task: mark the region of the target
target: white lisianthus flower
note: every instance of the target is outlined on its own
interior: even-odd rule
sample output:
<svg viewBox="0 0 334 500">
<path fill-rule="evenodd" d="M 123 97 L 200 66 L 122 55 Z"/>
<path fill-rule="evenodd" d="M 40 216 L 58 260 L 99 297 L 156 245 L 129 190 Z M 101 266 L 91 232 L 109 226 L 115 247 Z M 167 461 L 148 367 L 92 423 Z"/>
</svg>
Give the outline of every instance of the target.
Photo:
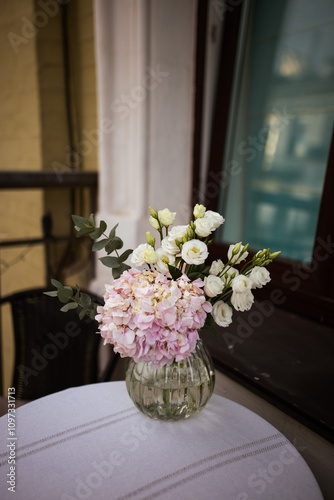
<svg viewBox="0 0 334 500">
<path fill-rule="evenodd" d="M 158 256 L 153 247 L 147 243 L 138 246 L 133 252 L 131 256 L 131 263 L 135 266 L 142 266 L 146 264 L 146 263 L 150 264 L 154 264 L 158 261 Z"/>
<path fill-rule="evenodd" d="M 221 280 L 225 283 L 229 280 L 232 275 L 234 275 L 234 280 L 238 275 L 239 277 L 239 272 L 236 268 L 232 267 L 230 267 L 220 276 Z"/>
<path fill-rule="evenodd" d="M 208 256 L 208 252 L 207 245 L 203 242 L 199 240 L 194 239 L 184 243 L 182 247 L 182 258 L 187 264 L 191 264 L 198 265 L 203 264 Z"/>
<path fill-rule="evenodd" d="M 205 217 L 201 218 L 196 219 L 194 223 L 195 227 L 195 231 L 198 236 L 202 237 L 206 237 L 210 235 L 215 229 L 213 222 L 209 219 Z"/>
<path fill-rule="evenodd" d="M 242 274 L 234 278 L 232 282 L 232 289 L 234 293 L 238 293 L 242 294 L 250 291 L 252 287 L 252 281 L 246 276 Z"/>
<path fill-rule="evenodd" d="M 171 240 L 169 237 L 165 237 L 161 242 L 161 248 L 167 253 L 175 255 L 180 252 L 180 250 L 178 246 L 176 245 L 175 240 Z"/>
<path fill-rule="evenodd" d="M 173 227 L 169 232 L 168 236 L 163 239 L 161 243 L 161 248 L 168 253 L 175 255 L 181 251 L 175 242 L 176 239 L 181 242 L 182 242 L 183 236 L 187 234 L 187 230 L 188 226 L 184 225 L 180 225 L 178 226 L 173 226 Z"/>
<path fill-rule="evenodd" d="M 206 211 L 206 207 L 205 207 L 201 204 L 196 204 L 193 211 L 193 216 L 194 214 L 195 219 L 204 217 L 205 211 Z"/>
<path fill-rule="evenodd" d="M 217 276 L 213 275 L 210 275 L 204 278 L 204 290 L 205 294 L 209 297 L 214 297 L 222 293 L 224 286 L 224 284 L 221 279 Z"/>
<path fill-rule="evenodd" d="M 157 262 L 158 258 L 157 254 L 154 249 L 150 244 L 149 247 L 149 248 L 144 251 L 144 258 L 147 264 L 154 264 Z"/>
<path fill-rule="evenodd" d="M 212 223 L 214 227 L 214 229 L 216 229 L 225 222 L 225 220 L 223 216 L 216 212 L 208 210 L 208 211 L 205 212 L 204 217 L 204 218 L 209 219 Z"/>
<path fill-rule="evenodd" d="M 209 271 L 210 275 L 215 275 L 217 276 L 223 270 L 224 266 L 223 262 L 219 259 L 217 260 L 212 262 L 211 266 Z"/>
<path fill-rule="evenodd" d="M 252 270 L 250 274 L 248 276 L 252 283 L 252 288 L 261 288 L 264 286 L 271 280 L 269 271 L 266 268 L 258 266 L 255 266 Z"/>
<path fill-rule="evenodd" d="M 214 320 L 218 325 L 222 327 L 226 327 L 232 323 L 232 315 L 233 311 L 231 307 L 223 301 L 217 301 L 213 306 L 212 313 L 211 313 Z"/>
<path fill-rule="evenodd" d="M 250 310 L 254 301 L 254 297 L 251 291 L 248 291 L 244 293 L 240 293 L 236 292 L 233 291 L 231 298 L 231 303 L 234 308 L 238 311 L 246 311 Z"/>
<path fill-rule="evenodd" d="M 175 263 L 175 256 L 165 251 L 161 248 L 158 248 L 156 251 L 158 258 L 157 262 L 155 263 L 155 267 L 157 271 L 165 275 L 169 272 L 168 265 L 174 265 Z"/>
<path fill-rule="evenodd" d="M 163 226 L 167 227 L 173 224 L 176 216 L 176 212 L 172 213 L 169 209 L 165 208 L 165 209 L 158 211 L 158 217 L 160 222 Z"/>
<path fill-rule="evenodd" d="M 149 217 L 149 221 L 151 225 L 154 229 L 159 230 L 160 226 L 159 227 L 159 223 L 157 219 L 151 216 Z"/>
<path fill-rule="evenodd" d="M 241 255 L 242 249 L 243 251 L 244 246 L 239 244 L 231 245 L 229 246 L 227 257 L 228 255 L 228 259 L 233 265 L 238 264 L 248 257 L 248 252 L 246 251 Z M 240 245 L 240 248 L 237 254 L 233 255 L 233 250 Z"/>
</svg>

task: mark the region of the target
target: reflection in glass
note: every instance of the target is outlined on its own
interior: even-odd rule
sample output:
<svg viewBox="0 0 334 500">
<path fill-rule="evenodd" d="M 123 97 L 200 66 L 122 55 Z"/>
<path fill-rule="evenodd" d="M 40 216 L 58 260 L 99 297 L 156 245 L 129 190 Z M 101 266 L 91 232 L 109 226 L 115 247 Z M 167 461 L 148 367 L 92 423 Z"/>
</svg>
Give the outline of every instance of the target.
<svg viewBox="0 0 334 500">
<path fill-rule="evenodd" d="M 234 116 L 230 116 L 230 137 L 234 137 L 224 162 L 225 169 L 231 161 L 239 163 L 239 175 L 232 176 L 228 187 L 220 193 L 219 211 L 225 215 L 227 221 L 216 237 L 226 242 L 245 241 L 254 249 L 269 247 L 274 251 L 280 248 L 284 257 L 302 261 L 310 261 L 312 254 L 334 117 L 334 3 L 323 0 L 318 2 L 293 0 L 267 2 L 262 0 L 250 3 L 253 7 L 247 16 L 248 21 L 246 41 L 239 50 L 242 55 L 235 77 Z"/>
</svg>

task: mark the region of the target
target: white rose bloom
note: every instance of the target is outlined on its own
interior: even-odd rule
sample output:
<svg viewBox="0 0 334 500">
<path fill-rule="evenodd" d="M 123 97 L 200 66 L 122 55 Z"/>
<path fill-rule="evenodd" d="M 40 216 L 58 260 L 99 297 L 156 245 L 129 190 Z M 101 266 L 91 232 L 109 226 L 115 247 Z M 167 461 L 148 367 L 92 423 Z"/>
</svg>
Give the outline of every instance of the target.
<svg viewBox="0 0 334 500">
<path fill-rule="evenodd" d="M 154 229 L 159 230 L 159 223 L 157 219 L 151 216 L 149 217 L 149 221 L 151 225 Z"/>
<path fill-rule="evenodd" d="M 183 241 L 182 240 L 183 235 L 187 235 L 187 231 L 188 225 L 180 225 L 176 226 L 173 226 L 169 232 L 167 237 L 175 241 L 175 239 L 178 239 L 179 241 Z"/>
<path fill-rule="evenodd" d="M 161 248 L 167 253 L 175 255 L 180 252 L 180 250 L 178 246 L 176 245 L 175 240 L 171 240 L 169 237 L 165 237 L 161 242 Z"/>
<path fill-rule="evenodd" d="M 187 242 L 183 244 L 182 249 L 182 259 L 188 264 L 200 265 L 204 263 L 208 255 L 207 245 L 203 242 L 199 240 L 194 239 Z"/>
<path fill-rule="evenodd" d="M 167 227 L 173 224 L 174 221 L 176 216 L 176 212 L 172 213 L 169 209 L 165 208 L 165 209 L 158 211 L 158 217 L 160 222 L 163 226 Z"/>
<path fill-rule="evenodd" d="M 232 284 L 232 289 L 234 293 L 238 293 L 242 294 L 250 291 L 252 287 L 252 281 L 246 276 L 241 274 L 233 279 Z"/>
<path fill-rule="evenodd" d="M 213 224 L 215 230 L 217 228 L 225 222 L 225 220 L 223 216 L 216 212 L 208 210 L 208 211 L 205 212 L 204 217 L 204 218 L 209 219 Z"/>
<path fill-rule="evenodd" d="M 175 241 L 176 239 L 181 242 L 182 242 L 183 235 L 187 235 L 187 225 L 180 225 L 178 226 L 174 226 L 169 232 L 168 236 L 163 239 L 161 243 L 161 248 L 168 253 L 175 255 L 180 252 L 180 248 L 176 245 Z"/>
<path fill-rule="evenodd" d="M 252 284 L 252 288 L 261 288 L 264 286 L 271 280 L 269 271 L 265 268 L 260 266 L 255 266 L 252 270 L 248 277 L 251 280 Z"/>
<path fill-rule="evenodd" d="M 212 262 L 211 266 L 209 271 L 210 275 L 216 275 L 216 276 L 223 270 L 224 266 L 223 262 L 219 259 L 217 260 Z"/>
<path fill-rule="evenodd" d="M 219 277 L 212 275 L 207 276 L 209 277 L 205 277 L 204 282 L 204 290 L 205 294 L 209 297 L 214 297 L 222 293 L 224 287 L 224 283 L 222 281 Z"/>
<path fill-rule="evenodd" d="M 232 315 L 233 311 L 231 307 L 223 301 L 217 301 L 213 306 L 212 313 L 211 313 L 214 320 L 219 326 L 226 327 L 232 323 Z"/>
<path fill-rule="evenodd" d="M 195 220 L 194 225 L 195 223 L 195 231 L 198 236 L 202 237 L 206 237 L 210 235 L 215 229 L 213 222 L 209 219 L 205 217 L 201 218 L 199 218 Z"/>
<path fill-rule="evenodd" d="M 157 262 L 158 258 L 157 254 L 154 249 L 150 244 L 148 248 L 144 251 L 144 258 L 147 264 L 154 264 Z"/>
<path fill-rule="evenodd" d="M 142 266 L 146 264 L 146 263 L 151 264 L 153 264 L 157 262 L 158 258 L 158 256 L 152 246 L 147 243 L 138 246 L 133 252 L 131 256 L 131 263 L 135 266 Z"/>
<path fill-rule="evenodd" d="M 233 291 L 231 298 L 231 303 L 236 310 L 239 311 L 246 311 L 250 310 L 254 301 L 254 297 L 251 291 L 248 291 L 244 293 L 238 293 Z"/>
<path fill-rule="evenodd" d="M 158 248 L 156 251 L 158 258 L 157 262 L 155 263 L 155 267 L 157 271 L 163 274 L 167 274 L 169 272 L 168 265 L 174 265 L 175 263 L 175 256 L 165 251 L 161 248 Z"/>
<path fill-rule="evenodd" d="M 248 253 L 247 251 L 240 255 L 242 250 L 244 247 L 245 246 L 241 245 L 238 254 L 234 255 L 232 255 L 234 248 L 239 244 L 234 244 L 236 245 L 230 245 L 227 256 L 228 256 L 228 260 L 231 261 L 232 264 L 238 264 L 248 257 Z"/>
</svg>

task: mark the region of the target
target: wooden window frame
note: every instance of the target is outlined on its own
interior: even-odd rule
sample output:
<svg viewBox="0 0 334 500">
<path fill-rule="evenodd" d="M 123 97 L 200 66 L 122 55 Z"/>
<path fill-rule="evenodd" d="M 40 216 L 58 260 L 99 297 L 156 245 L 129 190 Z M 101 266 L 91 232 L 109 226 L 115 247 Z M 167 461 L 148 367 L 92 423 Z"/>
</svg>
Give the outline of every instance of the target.
<svg viewBox="0 0 334 500">
<path fill-rule="evenodd" d="M 307 264 L 279 257 L 270 265 L 271 281 L 264 290 L 258 290 L 258 298 L 264 298 L 278 290 L 282 291 L 284 302 L 277 304 L 289 310 L 328 325 L 334 326 L 334 205 L 332 201 L 334 190 L 334 131 L 333 133 L 329 153 L 312 257 L 312 261 Z M 229 118 L 229 106 L 231 101 L 236 55 L 243 2 L 234 2 L 235 6 L 225 10 L 221 49 L 211 133 L 208 163 L 209 167 L 205 187 L 199 185 L 200 180 L 201 136 L 201 119 L 203 111 L 203 97 L 206 35 L 208 2 L 204 0 L 199 0 L 198 9 L 197 60 L 196 84 L 194 149 L 193 154 L 193 204 L 199 202 L 194 193 L 205 191 L 204 203 L 207 209 L 217 211 L 220 188 L 219 179 L 222 179 L 222 169 Z M 210 248 L 210 259 L 214 260 L 227 253 L 228 244 L 214 242 Z"/>
</svg>

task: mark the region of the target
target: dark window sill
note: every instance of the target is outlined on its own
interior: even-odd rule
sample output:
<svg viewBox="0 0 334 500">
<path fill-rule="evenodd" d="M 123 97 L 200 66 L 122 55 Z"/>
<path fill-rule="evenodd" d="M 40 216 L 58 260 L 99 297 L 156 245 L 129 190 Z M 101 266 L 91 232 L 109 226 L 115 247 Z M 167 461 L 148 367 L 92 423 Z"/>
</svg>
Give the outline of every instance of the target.
<svg viewBox="0 0 334 500">
<path fill-rule="evenodd" d="M 334 375 L 333 355 L 334 351 L 334 328 L 304 318 L 282 309 L 269 310 L 261 309 L 262 302 L 257 301 L 249 312 L 239 313 L 234 311 L 234 321 L 230 327 L 217 329 L 219 340 L 211 333 L 205 332 L 201 335 L 213 358 L 216 367 L 221 371 L 334 444 L 334 403 L 333 399 Z"/>
</svg>

